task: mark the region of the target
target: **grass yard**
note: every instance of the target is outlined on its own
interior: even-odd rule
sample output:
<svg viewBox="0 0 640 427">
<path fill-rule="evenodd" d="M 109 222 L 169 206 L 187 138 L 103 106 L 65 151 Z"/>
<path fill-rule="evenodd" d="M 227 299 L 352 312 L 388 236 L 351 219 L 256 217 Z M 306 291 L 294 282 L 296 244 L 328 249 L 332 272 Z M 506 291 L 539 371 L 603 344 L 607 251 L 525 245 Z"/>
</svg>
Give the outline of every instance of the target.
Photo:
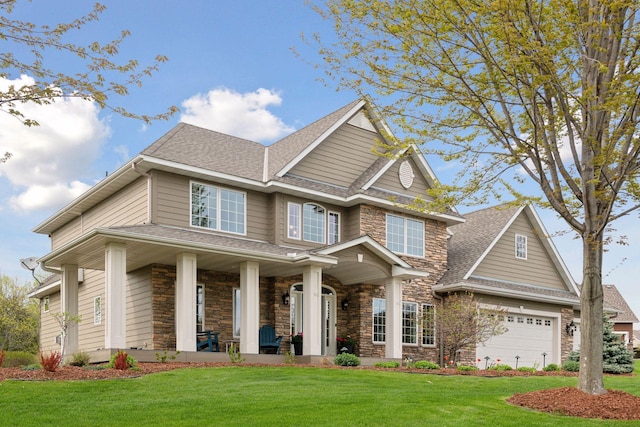
<svg viewBox="0 0 640 427">
<path fill-rule="evenodd" d="M 49 425 L 72 426 L 144 426 L 233 425 L 354 426 L 527 426 L 636 426 L 640 422 L 588 420 L 538 413 L 509 405 L 503 400 L 513 394 L 548 388 L 575 386 L 577 379 L 573 377 L 515 377 L 487 378 L 467 376 L 445 376 L 369 370 L 327 369 L 308 367 L 251 367 L 234 366 L 221 368 L 194 368 L 169 371 L 131 379 L 88 381 L 52 381 L 44 382 L 8 380 L 0 383 L 0 426 L 36 426 Z M 605 377 L 606 388 L 618 389 L 640 396 L 640 377 L 627 377 Z"/>
</svg>

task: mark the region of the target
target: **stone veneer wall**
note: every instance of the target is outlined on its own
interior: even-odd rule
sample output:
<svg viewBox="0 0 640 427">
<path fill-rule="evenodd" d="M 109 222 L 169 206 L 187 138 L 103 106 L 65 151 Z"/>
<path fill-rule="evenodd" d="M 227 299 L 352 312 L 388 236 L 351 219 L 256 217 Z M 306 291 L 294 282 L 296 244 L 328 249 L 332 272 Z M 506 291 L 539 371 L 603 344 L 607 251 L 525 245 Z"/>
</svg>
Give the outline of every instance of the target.
<svg viewBox="0 0 640 427">
<path fill-rule="evenodd" d="M 561 310 L 561 316 L 559 328 L 561 336 L 561 363 L 565 362 L 568 355 L 573 349 L 574 337 L 570 336 L 566 333 L 566 325 L 572 322 L 574 318 L 574 311 L 572 307 L 563 307 Z"/>
<path fill-rule="evenodd" d="M 425 359 L 438 362 L 437 336 L 435 348 L 422 346 L 422 332 L 421 328 L 422 304 L 429 304 L 436 305 L 431 289 L 445 272 L 447 267 L 447 238 L 446 225 L 442 222 L 422 218 L 406 214 L 399 215 L 424 221 L 425 227 L 425 257 L 421 258 L 405 256 L 400 257 L 414 268 L 430 273 L 427 278 L 415 279 L 403 284 L 403 302 L 418 302 L 418 320 L 419 318 L 417 344 L 403 345 L 403 358 L 411 357 L 415 360 Z M 372 338 L 373 298 L 385 298 L 385 286 L 360 284 L 352 289 L 354 296 L 353 300 L 357 302 L 359 324 L 357 333 L 359 343 L 360 355 L 367 357 L 385 357 L 385 344 L 374 344 Z M 386 245 L 386 210 L 374 206 L 362 205 L 360 209 L 360 225 L 361 235 L 367 234 L 383 245 Z"/>
</svg>

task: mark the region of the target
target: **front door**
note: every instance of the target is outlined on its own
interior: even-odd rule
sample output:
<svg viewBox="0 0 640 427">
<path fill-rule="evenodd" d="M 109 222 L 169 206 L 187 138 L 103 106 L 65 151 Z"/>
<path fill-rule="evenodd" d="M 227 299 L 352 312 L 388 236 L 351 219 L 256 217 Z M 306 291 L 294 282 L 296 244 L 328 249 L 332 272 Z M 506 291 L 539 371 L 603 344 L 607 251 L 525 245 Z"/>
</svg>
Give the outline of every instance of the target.
<svg viewBox="0 0 640 427">
<path fill-rule="evenodd" d="M 329 287 L 322 285 L 321 310 L 321 323 L 322 355 L 336 355 L 336 300 L 335 291 Z M 291 335 L 295 335 L 299 333 L 304 333 L 303 316 L 303 284 L 297 284 L 291 287 L 290 310 L 290 325 Z"/>
</svg>

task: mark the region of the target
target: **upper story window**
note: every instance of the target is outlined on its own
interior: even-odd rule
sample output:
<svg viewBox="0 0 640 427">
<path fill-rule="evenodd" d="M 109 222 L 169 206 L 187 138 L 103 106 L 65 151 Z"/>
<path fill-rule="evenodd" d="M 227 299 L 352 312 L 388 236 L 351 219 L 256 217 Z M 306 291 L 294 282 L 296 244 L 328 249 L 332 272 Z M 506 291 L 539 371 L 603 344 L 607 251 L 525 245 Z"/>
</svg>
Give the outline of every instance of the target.
<svg viewBox="0 0 640 427">
<path fill-rule="evenodd" d="M 245 234 L 246 202 L 246 197 L 245 193 L 199 183 L 191 182 L 191 225 L 199 227 L 203 227 L 232 233 Z"/>
<path fill-rule="evenodd" d="M 394 252 L 407 255 L 422 257 L 424 256 L 424 222 L 422 221 L 411 219 L 389 214 L 386 215 L 386 243 L 387 248 Z"/>
<path fill-rule="evenodd" d="M 328 211 L 323 207 L 317 204 L 311 203 L 306 203 L 302 205 L 294 203 L 288 203 L 288 207 L 287 216 L 288 220 L 287 229 L 287 237 L 293 239 L 301 239 L 301 234 L 304 241 L 333 244 L 339 242 L 340 238 L 340 213 Z"/>
<path fill-rule="evenodd" d="M 515 254 L 516 258 L 521 259 L 527 259 L 527 237 L 525 236 L 516 234 L 515 239 Z"/>
</svg>

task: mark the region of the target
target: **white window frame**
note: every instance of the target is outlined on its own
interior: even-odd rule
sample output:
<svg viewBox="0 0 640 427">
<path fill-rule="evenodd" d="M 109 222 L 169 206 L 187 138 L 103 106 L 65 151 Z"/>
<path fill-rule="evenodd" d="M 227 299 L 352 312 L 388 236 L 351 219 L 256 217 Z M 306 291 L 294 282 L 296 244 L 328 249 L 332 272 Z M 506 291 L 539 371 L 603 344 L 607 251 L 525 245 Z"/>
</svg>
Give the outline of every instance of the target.
<svg viewBox="0 0 640 427">
<path fill-rule="evenodd" d="M 308 242 L 322 244 L 328 244 L 332 245 L 341 241 L 341 216 L 340 212 L 330 210 L 320 204 L 313 202 L 298 203 L 292 202 L 287 202 L 287 228 L 286 235 L 288 239 L 297 240 L 301 240 Z M 305 237 L 309 230 L 305 225 L 305 206 L 316 206 L 324 210 L 322 225 L 323 229 L 322 231 L 321 240 L 317 240 Z M 335 233 L 333 232 L 331 218 L 335 218 Z M 298 211 L 296 215 L 294 210 Z"/>
<path fill-rule="evenodd" d="M 43 311 L 45 312 L 49 312 L 50 308 L 50 298 L 49 296 L 45 296 L 43 299 Z"/>
<path fill-rule="evenodd" d="M 402 302 L 402 345 L 417 345 L 418 341 L 418 303 L 414 302 Z"/>
<path fill-rule="evenodd" d="M 190 214 L 190 226 L 210 230 L 214 230 L 237 235 L 247 235 L 247 193 L 243 191 L 240 191 L 196 181 L 190 181 L 189 194 L 189 198 L 190 206 L 189 210 Z M 216 216 L 215 224 L 208 226 L 194 224 L 193 203 L 193 185 L 201 185 L 208 188 L 212 193 L 215 189 L 216 195 L 216 204 L 215 208 Z M 242 222 L 235 222 L 242 225 L 242 232 L 226 230 L 222 228 L 222 207 L 221 192 L 226 191 L 242 196 L 243 205 L 242 216 Z"/>
<path fill-rule="evenodd" d="M 420 220 L 387 213 L 385 222 L 386 230 L 386 247 L 392 251 L 399 254 L 419 258 L 424 258 L 425 248 L 425 225 L 424 221 Z M 420 239 L 422 244 L 419 247 L 419 253 L 409 253 L 409 247 L 408 224 L 410 223 L 419 224 L 421 229 Z M 389 219 L 392 218 L 402 220 L 402 234 L 398 234 L 402 239 L 401 248 L 394 248 L 390 247 L 390 234 Z"/>
<path fill-rule="evenodd" d="M 302 232 L 303 240 L 315 243 L 325 244 L 327 235 L 327 226 L 328 210 L 323 206 L 317 203 L 311 202 L 307 202 L 302 205 Z M 311 219 L 309 216 L 305 215 L 305 210 L 307 206 L 312 207 L 317 207 L 323 210 L 321 225 L 321 233 L 312 233 L 311 225 L 305 225 L 305 220 L 310 221 Z M 311 238 L 317 234 L 320 240 L 315 240 Z M 305 237 L 308 233 L 309 238 Z"/>
<path fill-rule="evenodd" d="M 205 300 L 206 302 L 205 295 L 205 288 L 204 284 L 196 284 L 196 331 L 201 332 L 205 331 L 205 309 L 206 305 Z M 198 301 L 199 294 L 199 290 L 203 291 L 202 292 L 202 301 Z M 198 311 L 201 310 L 201 313 Z M 201 319 L 198 317 L 201 316 Z"/>
<path fill-rule="evenodd" d="M 233 339 L 239 339 L 241 334 L 241 292 L 240 288 L 236 287 L 233 290 L 232 298 L 233 306 Z"/>
<path fill-rule="evenodd" d="M 340 213 L 333 211 L 328 211 L 327 220 L 327 244 L 332 245 L 337 243 L 341 241 L 340 225 Z M 332 223 L 331 220 L 332 217 L 336 218 L 335 223 L 336 229 L 334 234 L 331 228 Z"/>
<path fill-rule="evenodd" d="M 515 234 L 515 257 L 518 259 L 522 259 L 526 260 L 528 256 L 528 240 L 526 235 Z"/>
<path fill-rule="evenodd" d="M 386 299 L 382 298 L 373 298 L 372 303 L 372 339 L 374 344 L 382 344 L 386 342 Z M 376 314 L 378 309 L 382 314 L 378 316 Z M 382 339 L 375 340 L 377 337 L 381 337 Z M 379 329 L 378 333 L 375 329 Z"/>
<path fill-rule="evenodd" d="M 422 304 L 422 347 L 430 347 L 432 348 L 436 346 L 436 306 L 432 304 Z M 433 342 L 427 342 L 427 338 L 431 338 L 429 339 Z M 429 315 L 429 318 L 426 316 Z"/>
<path fill-rule="evenodd" d="M 102 297 L 100 296 L 95 296 L 93 305 L 94 311 L 94 325 L 100 325 L 102 322 Z"/>
<path fill-rule="evenodd" d="M 301 233 L 302 225 L 302 206 L 297 203 L 288 202 L 287 207 L 287 237 L 291 239 L 299 240 L 302 238 Z M 292 212 L 292 208 L 297 208 L 297 213 Z"/>
</svg>

